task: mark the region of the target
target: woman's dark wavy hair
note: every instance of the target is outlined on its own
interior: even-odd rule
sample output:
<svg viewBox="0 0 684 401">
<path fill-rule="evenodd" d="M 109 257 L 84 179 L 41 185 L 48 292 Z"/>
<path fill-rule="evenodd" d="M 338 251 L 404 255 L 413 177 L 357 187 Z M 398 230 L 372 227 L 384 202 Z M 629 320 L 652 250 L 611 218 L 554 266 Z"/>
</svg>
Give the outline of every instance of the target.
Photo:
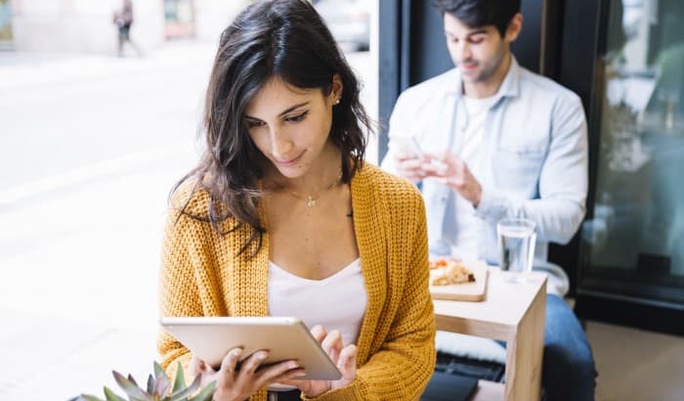
<svg viewBox="0 0 684 401">
<path fill-rule="evenodd" d="M 333 108 L 333 120 L 330 135 L 333 143 L 340 149 L 342 156 L 341 169 L 343 182 L 347 184 L 363 165 L 366 141 L 362 126 L 370 131 L 370 120 L 359 100 L 360 85 L 327 27 L 311 4 L 304 0 L 268 0 L 256 2 L 241 12 L 222 34 L 210 78 L 206 95 L 202 134 L 206 137 L 206 148 L 198 166 L 180 180 L 172 191 L 172 195 L 184 181 L 191 179 L 196 181 L 193 193 L 199 189 L 206 190 L 210 197 L 208 214 L 203 216 L 190 211 L 187 202 L 178 214 L 210 222 L 214 228 L 223 235 L 245 225 L 251 227 L 251 234 L 238 253 L 248 250 L 253 256 L 261 247 L 264 228 L 259 220 L 257 205 L 262 194 L 258 187 L 258 181 L 263 175 L 262 167 L 267 160 L 252 142 L 243 119 L 244 112 L 248 103 L 271 77 L 277 76 L 290 85 L 305 89 L 320 89 L 326 97 L 332 90 L 333 76 L 338 73 L 344 86 L 340 103 Z M 222 222 L 233 216 L 239 224 L 223 229 Z"/>
<path fill-rule="evenodd" d="M 512 18 L 520 11 L 521 5 L 521 0 L 435 0 L 434 5 L 442 14 L 447 13 L 458 19 L 470 27 L 482 27 L 492 25 L 496 27 L 502 37 L 504 37 L 509 24 Z"/>
</svg>

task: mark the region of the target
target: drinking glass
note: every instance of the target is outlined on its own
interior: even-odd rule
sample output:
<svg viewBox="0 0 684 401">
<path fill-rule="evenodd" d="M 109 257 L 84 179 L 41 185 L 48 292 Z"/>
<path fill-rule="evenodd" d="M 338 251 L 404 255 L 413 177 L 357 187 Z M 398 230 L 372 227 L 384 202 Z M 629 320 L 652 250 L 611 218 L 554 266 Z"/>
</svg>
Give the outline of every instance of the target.
<svg viewBox="0 0 684 401">
<path fill-rule="evenodd" d="M 525 282 L 527 274 L 532 270 L 532 265 L 536 240 L 535 223 L 529 219 L 523 218 L 504 218 L 497 223 L 497 231 L 500 268 L 505 274 L 505 280 L 513 282 Z"/>
</svg>

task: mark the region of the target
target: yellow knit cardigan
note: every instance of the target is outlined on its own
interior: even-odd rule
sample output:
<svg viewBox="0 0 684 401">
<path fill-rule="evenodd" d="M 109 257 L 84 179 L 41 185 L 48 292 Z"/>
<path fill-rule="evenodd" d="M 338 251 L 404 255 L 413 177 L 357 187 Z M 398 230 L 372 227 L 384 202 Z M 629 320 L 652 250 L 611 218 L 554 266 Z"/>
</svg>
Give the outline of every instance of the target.
<svg viewBox="0 0 684 401">
<path fill-rule="evenodd" d="M 354 225 L 368 301 L 357 344 L 357 378 L 348 386 L 324 393 L 315 400 L 417 400 L 431 377 L 435 362 L 434 338 L 436 329 L 432 303 L 428 288 L 429 275 L 425 211 L 421 196 L 414 186 L 404 180 L 389 175 L 367 162 L 350 182 Z M 251 259 L 246 254 L 235 255 L 250 233 L 246 228 L 221 236 L 208 223 L 183 215 L 178 219 L 178 205 L 184 204 L 191 192 L 186 185 L 173 196 L 166 228 L 160 275 L 160 312 L 162 316 L 268 316 L 267 293 L 269 238 L 265 233 L 261 250 Z M 186 370 L 191 358 L 190 352 L 161 328 L 157 346 L 164 366 L 172 375 L 179 360 Z M 196 192 L 188 204 L 189 212 L 206 215 L 208 208 L 208 195 L 204 192 Z M 255 401 L 266 401 L 266 391 L 262 390 L 249 399 Z"/>
</svg>

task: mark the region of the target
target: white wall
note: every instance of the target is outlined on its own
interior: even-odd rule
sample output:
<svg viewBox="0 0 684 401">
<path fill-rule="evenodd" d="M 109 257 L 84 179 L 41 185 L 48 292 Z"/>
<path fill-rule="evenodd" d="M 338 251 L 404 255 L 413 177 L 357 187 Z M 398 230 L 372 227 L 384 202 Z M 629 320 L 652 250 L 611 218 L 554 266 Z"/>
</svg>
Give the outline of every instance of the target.
<svg viewBox="0 0 684 401">
<path fill-rule="evenodd" d="M 214 43 L 218 43 L 221 32 L 228 26 L 239 12 L 247 5 L 255 0 L 195 0 L 195 15 L 196 37 L 199 40 Z"/>
</svg>

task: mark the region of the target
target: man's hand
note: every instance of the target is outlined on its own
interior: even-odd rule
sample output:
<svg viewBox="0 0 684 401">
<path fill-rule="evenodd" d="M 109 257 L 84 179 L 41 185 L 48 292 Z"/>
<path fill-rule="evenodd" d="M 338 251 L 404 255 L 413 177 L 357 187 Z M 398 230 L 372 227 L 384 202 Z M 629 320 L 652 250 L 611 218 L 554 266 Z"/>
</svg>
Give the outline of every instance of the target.
<svg viewBox="0 0 684 401">
<path fill-rule="evenodd" d="M 421 165 L 421 170 L 424 174 L 424 178 L 430 178 L 435 179 L 454 189 L 458 194 L 470 202 L 474 207 L 478 206 L 481 200 L 482 188 L 479 182 L 473 175 L 465 162 L 457 156 L 450 153 L 444 153 L 439 155 L 426 155 L 428 162 Z"/>
<path fill-rule="evenodd" d="M 400 150 L 395 155 L 396 170 L 397 174 L 413 182 L 419 182 L 425 177 L 425 173 L 422 167 L 426 160 L 424 157 L 418 155 L 418 154 Z"/>
</svg>

